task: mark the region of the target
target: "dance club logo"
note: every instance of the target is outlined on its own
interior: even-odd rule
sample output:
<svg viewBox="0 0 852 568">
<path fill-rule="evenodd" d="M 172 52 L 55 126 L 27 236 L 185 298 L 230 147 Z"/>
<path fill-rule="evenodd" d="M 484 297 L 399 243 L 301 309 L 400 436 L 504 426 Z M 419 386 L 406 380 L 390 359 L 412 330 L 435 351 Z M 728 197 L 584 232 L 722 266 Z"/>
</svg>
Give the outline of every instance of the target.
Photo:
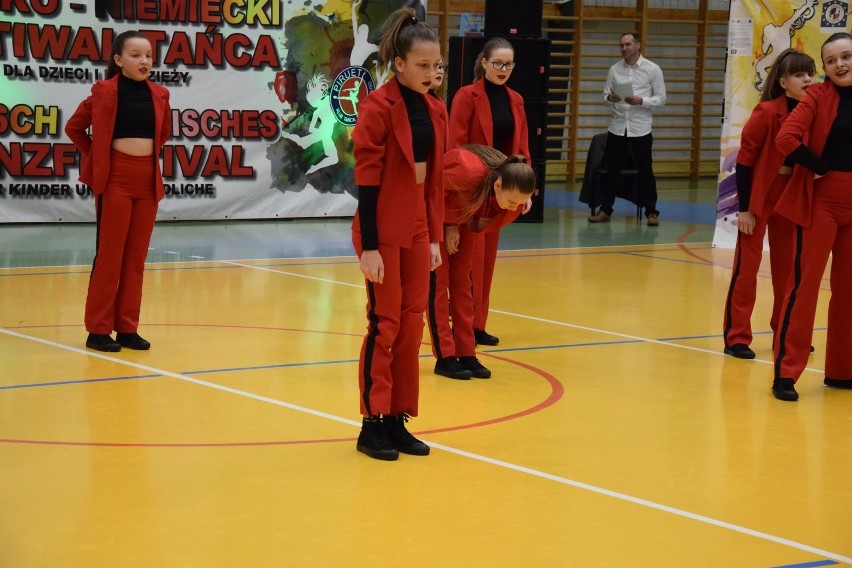
<svg viewBox="0 0 852 568">
<path fill-rule="evenodd" d="M 339 73 L 332 83 L 329 93 L 330 104 L 337 121 L 346 126 L 354 126 L 357 122 L 358 104 L 368 94 L 375 89 L 375 85 L 368 69 L 360 66 L 350 66 Z"/>
</svg>

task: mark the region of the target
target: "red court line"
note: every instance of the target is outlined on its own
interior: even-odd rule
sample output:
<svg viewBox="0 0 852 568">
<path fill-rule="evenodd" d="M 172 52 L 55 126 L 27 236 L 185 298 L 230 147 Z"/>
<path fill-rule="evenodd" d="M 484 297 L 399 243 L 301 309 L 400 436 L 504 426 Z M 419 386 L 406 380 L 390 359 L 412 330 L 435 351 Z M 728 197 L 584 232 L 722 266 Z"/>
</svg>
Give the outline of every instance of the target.
<svg viewBox="0 0 852 568">
<path fill-rule="evenodd" d="M 64 446 L 109 447 L 232 447 L 292 445 L 348 442 L 355 441 L 357 437 L 310 439 L 302 440 L 282 440 L 243 442 L 160 443 L 94 442 L 49 440 L 14 439 L 0 438 L 0 443 L 17 444 Z M 529 364 L 502 356 L 480 352 L 479 355 L 502 361 L 523 368 L 543 378 L 550 385 L 550 392 L 544 400 L 526 409 L 504 416 L 477 422 L 415 432 L 419 435 L 464 430 L 506 422 L 534 414 L 555 404 L 564 394 L 564 386 L 555 376 Z M 147 326 L 184 327 L 207 327 L 291 331 L 353 336 L 360 336 L 361 334 L 280 328 L 263 326 L 197 324 L 146 324 Z M 51 326 L 44 325 L 18 326 L 17 328 L 75 327 L 79 325 L 64 324 Z"/>
</svg>

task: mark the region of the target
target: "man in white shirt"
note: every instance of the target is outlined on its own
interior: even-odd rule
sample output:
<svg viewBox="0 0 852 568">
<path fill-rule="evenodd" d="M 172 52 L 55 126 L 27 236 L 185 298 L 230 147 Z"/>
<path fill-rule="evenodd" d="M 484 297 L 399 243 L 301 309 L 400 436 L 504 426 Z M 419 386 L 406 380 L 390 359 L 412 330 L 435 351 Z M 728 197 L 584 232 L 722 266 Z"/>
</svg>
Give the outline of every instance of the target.
<svg viewBox="0 0 852 568">
<path fill-rule="evenodd" d="M 640 53 L 640 36 L 632 31 L 621 35 L 620 48 L 623 59 L 610 68 L 604 90 L 604 103 L 613 110 L 608 130 L 604 161 L 607 173 L 602 185 L 601 206 L 597 213 L 587 219 L 591 223 L 609 222 L 612 214 L 616 191 L 621 181 L 621 174 L 628 148 L 632 151 L 637 166 L 639 191 L 649 226 L 659 226 L 659 212 L 656 208 L 657 197 L 656 182 L 652 167 L 652 111 L 665 105 L 666 93 L 662 71 L 658 65 L 642 57 Z"/>
</svg>

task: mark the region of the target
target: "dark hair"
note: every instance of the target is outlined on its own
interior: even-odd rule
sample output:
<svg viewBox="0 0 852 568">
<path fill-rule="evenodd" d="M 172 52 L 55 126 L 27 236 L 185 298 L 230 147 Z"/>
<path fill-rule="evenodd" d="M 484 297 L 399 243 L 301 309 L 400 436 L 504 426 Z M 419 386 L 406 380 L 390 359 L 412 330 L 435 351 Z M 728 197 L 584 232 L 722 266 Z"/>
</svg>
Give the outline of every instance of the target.
<svg viewBox="0 0 852 568">
<path fill-rule="evenodd" d="M 827 38 L 824 42 L 821 47 L 821 57 L 824 62 L 824 57 L 822 57 L 822 51 L 825 47 L 827 45 L 836 41 L 844 39 L 848 39 L 852 40 L 852 34 L 845 32 L 836 32 Z"/>
<path fill-rule="evenodd" d="M 802 72 L 816 75 L 816 67 L 813 58 L 792 48 L 788 48 L 781 52 L 772 66 L 764 82 L 760 97 L 760 102 L 771 100 L 783 95 L 785 91 L 779 83 L 782 78 Z"/>
<path fill-rule="evenodd" d="M 418 20 L 414 8 L 404 8 L 394 12 L 390 20 L 393 22 L 381 37 L 378 48 L 378 58 L 380 63 L 389 65 L 393 63 L 395 57 L 405 58 L 416 41 L 439 43 L 439 39 L 436 31 L 424 22 Z"/>
<path fill-rule="evenodd" d="M 496 36 L 485 43 L 482 50 L 478 55 L 476 59 L 476 63 L 474 69 L 474 76 L 475 80 L 481 80 L 485 75 L 485 69 L 482 63 L 482 59 L 489 60 L 494 51 L 500 49 L 511 49 L 514 53 L 514 49 L 512 45 L 508 40 Z"/>
<path fill-rule="evenodd" d="M 635 42 L 637 43 L 641 43 L 641 39 L 639 34 L 636 32 L 625 32 L 620 35 L 619 39 L 623 38 L 623 37 L 628 35 L 632 36 Z"/>
<path fill-rule="evenodd" d="M 122 33 L 115 37 L 112 46 L 108 65 L 104 78 L 109 79 L 121 73 L 121 69 L 115 62 L 115 56 L 122 54 L 126 40 L 134 38 L 148 39 L 140 32 L 135 30 L 131 30 Z"/>
<path fill-rule="evenodd" d="M 471 144 L 461 147 L 476 155 L 491 170 L 477 191 L 473 199 L 462 209 L 461 214 L 464 219 L 482 207 L 486 202 L 498 178 L 502 178 L 502 184 L 504 188 L 517 188 L 523 195 L 530 195 L 534 192 L 536 181 L 535 172 L 526 162 L 526 158 L 522 155 L 516 154 L 508 157 L 494 148 L 476 144 Z"/>
</svg>

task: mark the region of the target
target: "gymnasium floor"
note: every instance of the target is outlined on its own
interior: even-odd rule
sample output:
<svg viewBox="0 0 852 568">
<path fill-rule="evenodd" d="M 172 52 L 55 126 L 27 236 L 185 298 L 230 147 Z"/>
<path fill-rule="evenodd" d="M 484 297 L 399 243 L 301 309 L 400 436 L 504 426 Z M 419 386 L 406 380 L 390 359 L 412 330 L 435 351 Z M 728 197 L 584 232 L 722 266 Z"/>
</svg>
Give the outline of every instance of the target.
<svg viewBox="0 0 852 568">
<path fill-rule="evenodd" d="M 723 357 L 720 329 L 732 251 L 712 249 L 712 189 L 664 192 L 660 228 L 639 224 L 623 204 L 610 224 L 589 226 L 574 193 L 550 191 L 545 223 L 513 225 L 502 236 L 488 329 L 501 338 L 500 346 L 480 350 L 480 359 L 495 372 L 491 380 L 454 381 L 433 375 L 427 333 L 421 353 L 421 413 L 408 426 L 434 448 L 429 458 L 402 456 L 398 462 L 379 462 L 354 451 L 358 428 L 357 360 L 365 322 L 365 295 L 345 220 L 161 224 L 155 231 L 146 276 L 141 333 L 153 343 L 152 351 L 106 354 L 85 349 L 82 309 L 94 244 L 93 225 L 0 226 L 0 568 L 404 566 L 419 567 L 804 567 L 852 564 L 852 393 L 822 387 L 827 287 L 818 312 L 811 369 L 801 378 L 798 403 L 782 403 L 771 396 L 768 263 L 762 270 L 755 319 L 755 362 Z"/>
</svg>

